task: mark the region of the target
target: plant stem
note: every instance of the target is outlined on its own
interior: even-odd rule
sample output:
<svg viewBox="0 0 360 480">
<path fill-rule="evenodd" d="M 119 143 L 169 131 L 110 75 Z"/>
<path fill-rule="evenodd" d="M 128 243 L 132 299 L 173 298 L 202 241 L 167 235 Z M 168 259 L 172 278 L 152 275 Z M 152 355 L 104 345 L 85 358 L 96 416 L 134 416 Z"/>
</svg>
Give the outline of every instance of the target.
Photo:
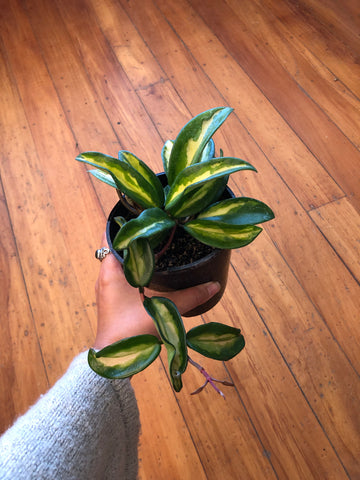
<svg viewBox="0 0 360 480">
<path fill-rule="evenodd" d="M 225 399 L 225 396 L 221 390 L 216 386 L 214 382 L 221 383 L 224 385 L 229 386 L 234 386 L 234 384 L 230 382 L 219 380 L 216 379 L 209 375 L 207 371 L 199 364 L 193 360 L 188 356 L 188 359 L 189 363 L 196 367 L 204 376 L 206 380 L 204 384 L 196 390 L 197 391 L 192 392 L 192 395 L 200 393 L 206 386 L 209 383 L 215 390 L 217 392 Z"/>
<path fill-rule="evenodd" d="M 177 226 L 175 224 L 166 243 L 162 249 L 155 255 L 155 261 L 157 261 L 166 251 L 169 247 L 174 237 Z"/>
<path fill-rule="evenodd" d="M 121 202 L 125 208 L 133 214 L 137 216 L 138 216 L 141 211 L 142 210 L 138 209 L 130 204 L 127 200 L 124 194 L 123 194 L 119 191 L 118 190 L 118 195 Z"/>
<path fill-rule="evenodd" d="M 143 303 L 144 303 L 145 298 L 144 289 L 143 287 L 139 287 L 139 292 L 142 304 Z"/>
</svg>

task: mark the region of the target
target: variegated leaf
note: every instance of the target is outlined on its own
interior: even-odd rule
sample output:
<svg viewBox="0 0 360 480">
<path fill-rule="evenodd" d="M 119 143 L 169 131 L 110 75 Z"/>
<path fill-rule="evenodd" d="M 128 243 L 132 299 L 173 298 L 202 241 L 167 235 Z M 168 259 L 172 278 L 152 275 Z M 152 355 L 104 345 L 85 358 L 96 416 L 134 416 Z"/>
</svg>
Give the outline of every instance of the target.
<svg viewBox="0 0 360 480">
<path fill-rule="evenodd" d="M 131 241 L 137 238 L 142 237 L 150 239 L 164 231 L 170 229 L 175 225 L 175 221 L 171 219 L 164 211 L 158 208 L 151 208 L 144 211 L 137 217 L 127 222 L 120 230 L 115 237 L 113 244 L 113 248 L 116 250 L 122 250 L 128 247 Z"/>
<path fill-rule="evenodd" d="M 98 374 L 104 377 L 112 379 L 120 379 L 127 378 L 143 370 L 153 362 L 159 355 L 161 348 L 161 343 L 159 339 L 151 335 L 140 335 L 125 339 L 108 346 L 97 352 L 91 348 L 88 353 L 88 362 L 90 367 Z"/>
<path fill-rule="evenodd" d="M 163 200 L 160 199 L 156 188 L 151 185 L 146 178 L 127 162 L 112 157 L 98 152 L 84 152 L 76 157 L 76 160 L 83 162 L 96 167 L 105 172 L 111 175 L 118 189 L 122 191 L 138 204 L 144 208 L 159 207 L 163 207 Z"/>
<path fill-rule="evenodd" d="M 174 142 L 173 140 L 167 140 L 164 145 L 161 153 L 164 170 L 165 174 L 168 175 L 168 169 L 170 157 Z"/>
<path fill-rule="evenodd" d="M 112 175 L 101 170 L 89 170 L 88 172 L 94 176 L 94 177 L 103 182 L 111 186 L 116 189 L 118 188 L 114 180 L 113 179 Z"/>
<path fill-rule="evenodd" d="M 195 219 L 186 223 L 183 227 L 188 233 L 201 242 L 216 248 L 225 249 L 229 249 L 240 248 L 252 242 L 259 234 L 263 230 L 259 227 L 251 225 L 234 225 L 208 220 L 201 220 Z"/>
<path fill-rule="evenodd" d="M 134 240 L 130 243 L 125 251 L 123 264 L 125 277 L 130 285 L 136 288 L 148 286 L 151 280 L 153 274 L 155 262 L 153 250 L 151 248 L 149 241 L 145 238 L 140 237 Z"/>
<path fill-rule="evenodd" d="M 209 160 L 189 167 L 180 173 L 171 187 L 166 199 L 165 208 L 171 215 L 174 210 L 176 211 L 183 202 L 182 201 L 184 195 L 189 193 L 194 189 L 213 179 L 224 177 L 241 170 L 256 170 L 252 165 L 245 161 L 237 158 L 229 157 L 222 157 Z"/>
<path fill-rule="evenodd" d="M 234 198 L 223 200 L 214 204 L 208 208 L 204 210 L 198 215 L 197 219 L 216 221 L 236 225 L 254 225 L 268 221 L 274 218 L 274 213 L 267 205 L 262 202 L 255 199 L 244 197 L 239 198 Z"/>
<path fill-rule="evenodd" d="M 157 192 L 159 205 L 157 206 L 162 206 L 164 202 L 164 194 L 162 185 L 159 179 L 156 175 L 145 163 L 130 152 L 126 151 L 118 151 L 118 158 L 125 161 L 130 165 L 138 172 L 142 175 L 153 188 Z"/>
<path fill-rule="evenodd" d="M 238 354 L 245 346 L 245 340 L 239 329 L 219 323 L 211 322 L 212 323 L 203 324 L 193 328 L 187 334 L 187 343 L 190 348 L 205 356 L 216 360 L 223 361 L 229 360 Z"/>
<path fill-rule="evenodd" d="M 181 202 L 178 202 L 175 207 L 171 209 L 171 215 L 177 218 L 190 216 L 196 214 L 220 198 L 223 193 L 228 181 L 228 176 L 217 178 L 205 183 L 196 189 L 184 192 Z"/>
<path fill-rule="evenodd" d="M 228 107 L 217 107 L 204 112 L 196 116 L 185 125 L 180 132 L 174 142 L 168 165 L 168 177 L 169 183 L 171 186 L 176 177 L 183 169 L 200 161 L 203 149 L 217 129 L 221 126 L 233 109 Z"/>
<path fill-rule="evenodd" d="M 116 216 L 115 218 L 114 216 L 114 221 L 121 227 L 123 227 L 127 222 L 124 217 L 120 216 Z"/>
<path fill-rule="evenodd" d="M 205 146 L 201 154 L 200 161 L 201 162 L 203 162 L 211 159 L 214 158 L 215 154 L 215 144 L 213 140 L 214 139 L 210 139 L 208 143 Z"/>
<path fill-rule="evenodd" d="M 172 383 L 175 391 L 179 392 L 182 387 L 182 382 L 181 375 L 186 370 L 187 364 L 186 332 L 180 315 L 176 307 L 173 302 L 166 298 L 160 297 L 152 297 L 150 298 L 145 298 L 144 306 L 149 315 L 153 318 L 160 337 L 164 344 L 167 350 L 169 369 Z"/>
</svg>

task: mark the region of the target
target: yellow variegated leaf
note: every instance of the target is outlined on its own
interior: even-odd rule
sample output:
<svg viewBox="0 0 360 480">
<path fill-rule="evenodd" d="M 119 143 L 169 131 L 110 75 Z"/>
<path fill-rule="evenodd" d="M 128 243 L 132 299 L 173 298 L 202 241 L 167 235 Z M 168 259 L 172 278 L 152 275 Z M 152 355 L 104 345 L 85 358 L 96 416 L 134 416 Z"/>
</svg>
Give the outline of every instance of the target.
<svg viewBox="0 0 360 480">
<path fill-rule="evenodd" d="M 188 233 L 201 242 L 216 248 L 225 249 L 232 249 L 242 247 L 252 242 L 259 234 L 263 230 L 259 227 L 251 225 L 240 226 L 207 220 L 197 220 L 197 219 L 186 223 L 183 227 Z"/>
<path fill-rule="evenodd" d="M 130 285 L 136 288 L 148 286 L 151 280 L 153 274 L 155 262 L 153 250 L 151 249 L 150 242 L 145 238 L 140 237 L 134 240 L 130 243 L 125 251 L 123 264 L 125 277 Z"/>
<path fill-rule="evenodd" d="M 124 339 L 110 345 L 97 352 L 91 348 L 88 353 L 88 361 L 89 365 L 95 372 L 104 377 L 114 379 L 127 378 L 143 370 L 153 362 L 159 354 L 161 349 L 161 342 L 155 336 L 149 335 L 140 335 Z"/>
<path fill-rule="evenodd" d="M 153 319 L 161 339 L 166 347 L 168 356 L 169 371 L 174 389 L 178 392 L 182 387 L 181 375 L 186 370 L 187 364 L 186 332 L 180 315 L 176 307 L 173 302 L 166 298 L 160 297 L 152 297 L 150 298 L 145 298 L 144 307 L 148 313 Z"/>
<path fill-rule="evenodd" d="M 191 216 L 189 215 L 194 215 L 201 211 L 207 206 L 219 199 L 223 193 L 227 183 L 228 176 L 223 177 L 208 181 L 196 188 L 189 191 L 185 191 L 181 198 L 181 202 L 176 203 L 175 207 L 170 210 L 171 215 L 177 218 Z"/>
<path fill-rule="evenodd" d="M 84 152 L 76 157 L 76 160 L 92 165 L 111 175 L 118 189 L 122 191 L 137 203 L 144 208 L 159 207 L 163 207 L 163 200 L 160 199 L 157 189 L 152 185 L 148 181 L 143 175 L 136 170 L 133 166 L 126 162 L 104 154 L 96 152 Z"/>
<path fill-rule="evenodd" d="M 239 170 L 257 170 L 250 164 L 243 160 L 231 157 L 225 157 L 221 158 L 215 158 L 189 167 L 180 173 L 171 187 L 166 199 L 165 206 L 166 211 L 171 212 L 178 209 L 178 205 L 181 205 L 183 196 L 187 193 L 205 183 L 216 178 L 227 176 Z"/>
<path fill-rule="evenodd" d="M 117 188 L 117 186 L 111 174 L 101 170 L 89 170 L 88 173 L 92 174 L 94 177 L 103 182 L 113 187 L 113 188 Z"/>
<path fill-rule="evenodd" d="M 244 197 L 223 200 L 212 205 L 208 208 L 202 211 L 197 217 L 198 220 L 203 219 L 238 225 L 254 225 L 268 221 L 274 218 L 274 214 L 268 206 L 262 202 L 255 199 Z"/>
<path fill-rule="evenodd" d="M 162 210 L 158 208 L 152 208 L 144 211 L 136 218 L 132 219 L 124 225 L 122 227 L 116 235 L 113 241 L 113 248 L 116 250 L 122 250 L 128 247 L 128 246 L 134 239 L 142 237 L 150 239 L 160 233 L 170 229 L 175 225 L 175 222 Z"/>
<path fill-rule="evenodd" d="M 159 207 L 164 203 L 164 195 L 163 188 L 160 181 L 153 171 L 141 160 L 134 155 L 130 152 L 126 151 L 119 151 L 118 155 L 120 160 L 124 160 L 130 165 L 146 179 L 153 189 L 157 194 Z"/>
<path fill-rule="evenodd" d="M 200 161 L 203 149 L 217 129 L 221 126 L 233 109 L 228 107 L 218 107 L 206 111 L 196 116 L 184 126 L 175 140 L 171 153 L 168 166 L 168 174 L 169 186 L 173 183 L 178 174 L 185 168 Z"/>
<path fill-rule="evenodd" d="M 167 140 L 164 145 L 161 153 L 164 170 L 166 175 L 168 174 L 168 169 L 170 157 L 174 142 L 173 140 Z"/>
</svg>

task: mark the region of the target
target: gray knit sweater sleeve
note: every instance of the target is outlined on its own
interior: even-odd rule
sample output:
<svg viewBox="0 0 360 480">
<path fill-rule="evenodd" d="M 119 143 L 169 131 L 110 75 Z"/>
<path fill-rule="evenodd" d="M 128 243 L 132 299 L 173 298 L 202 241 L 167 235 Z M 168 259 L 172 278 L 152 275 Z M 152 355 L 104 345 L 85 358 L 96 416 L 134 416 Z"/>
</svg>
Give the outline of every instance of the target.
<svg viewBox="0 0 360 480">
<path fill-rule="evenodd" d="M 23 416 L 0 438 L 0 479 L 35 480 L 49 479 L 66 480 L 81 480 L 136 479 L 138 466 L 137 451 L 140 425 L 137 405 L 134 393 L 129 380 L 119 380 L 111 381 L 98 376 L 87 365 L 86 351 L 75 358 L 65 375 Z"/>
</svg>

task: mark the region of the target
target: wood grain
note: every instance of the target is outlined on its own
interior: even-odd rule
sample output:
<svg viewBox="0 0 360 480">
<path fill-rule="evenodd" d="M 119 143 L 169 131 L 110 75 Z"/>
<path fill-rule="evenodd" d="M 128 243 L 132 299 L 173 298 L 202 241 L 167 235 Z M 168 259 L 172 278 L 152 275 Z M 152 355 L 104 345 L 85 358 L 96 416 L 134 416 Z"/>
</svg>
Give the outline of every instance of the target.
<svg viewBox="0 0 360 480">
<path fill-rule="evenodd" d="M 310 212 L 310 216 L 317 225 L 342 260 L 356 279 L 360 282 L 360 240 L 357 234 L 360 228 L 359 219 L 357 213 L 345 197 L 339 201 L 321 207 Z"/>
<path fill-rule="evenodd" d="M 177 395 L 170 388 L 164 355 L 132 380 L 138 401 L 142 425 L 139 454 L 141 479 L 282 479 L 360 479 L 360 446 L 358 405 L 360 393 L 359 182 L 360 109 L 359 68 L 359 4 L 353 0 L 242 0 L 75 0 L 69 3 L 64 0 L 0 0 L 0 133 L 3 147 L 0 153 L 0 317 L 0 431 L 4 430 L 62 374 L 73 357 L 92 343 L 96 322 L 94 287 L 99 264 L 93 259 L 109 212 L 116 200 L 116 193 L 89 176 L 84 165 L 73 160 L 80 151 L 95 150 L 114 155 L 121 149 L 131 150 L 158 172 L 162 170 L 160 151 L 165 140 L 174 139 L 181 127 L 195 114 L 218 105 L 232 105 L 234 112 L 214 138 L 218 149 L 251 162 L 259 171 L 234 174 L 229 183 L 234 192 L 263 200 L 274 209 L 276 217 L 253 244 L 233 253 L 227 289 L 221 302 L 204 316 L 184 320 L 187 329 L 201 322 L 219 321 L 241 328 L 246 340 L 246 349 L 226 364 L 205 359 L 193 351 L 190 355 L 217 378 L 234 381 L 234 387 L 223 387 L 226 401 L 208 387 L 197 396 L 189 395 L 204 382 L 201 373 L 191 366 L 184 376 L 184 389 Z"/>
</svg>

